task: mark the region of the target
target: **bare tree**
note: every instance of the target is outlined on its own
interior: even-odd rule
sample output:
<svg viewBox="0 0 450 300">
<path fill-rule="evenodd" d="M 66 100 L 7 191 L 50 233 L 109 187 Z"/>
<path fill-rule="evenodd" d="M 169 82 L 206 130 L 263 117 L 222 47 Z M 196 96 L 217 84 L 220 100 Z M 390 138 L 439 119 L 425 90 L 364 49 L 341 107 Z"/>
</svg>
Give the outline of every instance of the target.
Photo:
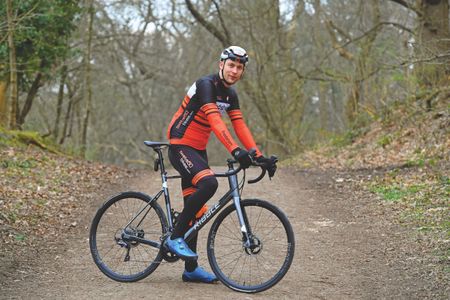
<svg viewBox="0 0 450 300">
<path fill-rule="evenodd" d="M 13 129 L 17 127 L 17 117 L 18 97 L 17 74 L 17 69 L 16 54 L 14 42 L 14 29 L 15 31 L 14 19 L 15 19 L 11 0 L 7 0 L 7 13 L 8 35 L 9 61 L 10 69 L 10 79 L 9 81 L 11 89 L 10 94 L 10 103 L 9 126 Z"/>
<path fill-rule="evenodd" d="M 425 100 L 427 109 L 431 109 L 431 103 L 433 99 L 438 99 L 441 94 L 444 98 L 448 97 L 449 91 L 448 87 L 450 83 L 450 30 L 449 23 L 450 13 L 449 2 L 446 0 L 421 0 L 417 1 L 397 0 L 391 0 L 391 1 L 404 7 L 409 11 L 416 15 L 416 38 L 413 44 L 415 57 L 411 60 L 404 63 L 415 67 L 416 74 L 420 81 L 417 98 Z"/>
<path fill-rule="evenodd" d="M 8 83 L 7 79 L 3 79 L 5 80 L 0 80 L 0 126 L 6 126 L 7 124 L 8 117 L 7 104 L 7 95 Z"/>
<path fill-rule="evenodd" d="M 18 114 L 17 125 L 18 128 L 21 128 L 23 126 L 26 117 L 30 111 L 34 100 L 37 94 L 40 87 L 43 86 L 42 77 L 43 79 L 43 73 L 39 71 L 36 74 L 34 79 L 27 94 L 24 105 Z"/>
<path fill-rule="evenodd" d="M 61 74 L 57 99 L 56 116 L 54 125 L 53 130 L 53 137 L 56 141 L 59 135 L 60 129 L 59 130 L 61 116 L 63 105 L 64 95 L 64 91 L 66 84 L 67 75 L 68 69 L 67 65 L 63 65 L 62 69 L 61 70 Z"/>
<path fill-rule="evenodd" d="M 94 10 L 94 0 L 86 0 L 86 6 L 88 10 L 87 21 L 88 22 L 86 36 L 86 47 L 84 61 L 84 86 L 83 91 L 85 106 L 85 113 L 82 126 L 81 149 L 82 154 L 85 155 L 87 147 L 87 134 L 90 118 L 92 106 L 92 92 L 91 69 L 91 62 L 92 40 L 93 36 Z"/>
<path fill-rule="evenodd" d="M 418 35 L 419 39 L 419 44 L 417 51 L 421 57 L 432 58 L 432 61 L 420 63 L 418 68 L 420 80 L 423 88 L 431 89 L 431 95 L 433 95 L 435 87 L 448 93 L 448 87 L 450 84 L 450 51 L 449 2 L 441 0 L 424 0 L 420 1 L 419 8 L 422 13 L 419 17 Z M 431 109 L 432 106 L 431 102 L 435 97 L 426 96 L 425 99 L 427 109 Z M 436 97 L 440 94 L 436 92 Z"/>
</svg>

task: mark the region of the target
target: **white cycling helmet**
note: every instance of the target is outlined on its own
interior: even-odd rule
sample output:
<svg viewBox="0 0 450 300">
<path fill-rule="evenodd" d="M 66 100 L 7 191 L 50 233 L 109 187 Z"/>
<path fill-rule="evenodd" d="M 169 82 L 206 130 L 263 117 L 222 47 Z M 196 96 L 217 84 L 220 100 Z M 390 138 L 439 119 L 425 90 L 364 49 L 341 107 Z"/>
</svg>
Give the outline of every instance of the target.
<svg viewBox="0 0 450 300">
<path fill-rule="evenodd" d="M 245 50 L 242 48 L 238 46 L 230 46 L 222 51 L 220 58 L 221 61 L 225 61 L 228 59 L 239 62 L 244 64 L 244 66 L 247 64 L 248 60 L 248 56 Z"/>
</svg>

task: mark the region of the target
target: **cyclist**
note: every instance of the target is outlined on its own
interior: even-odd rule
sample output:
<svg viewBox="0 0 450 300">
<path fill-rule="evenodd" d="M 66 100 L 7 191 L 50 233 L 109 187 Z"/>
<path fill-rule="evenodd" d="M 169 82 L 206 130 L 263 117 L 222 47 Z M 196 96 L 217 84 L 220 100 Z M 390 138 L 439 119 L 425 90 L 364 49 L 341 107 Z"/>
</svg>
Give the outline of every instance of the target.
<svg viewBox="0 0 450 300">
<path fill-rule="evenodd" d="M 184 208 L 178 217 L 173 233 L 165 242 L 169 250 L 185 260 L 185 269 L 182 276 L 183 281 L 189 281 L 211 283 L 218 280 L 215 275 L 207 272 L 198 266 L 196 250 L 197 244 L 197 236 L 190 240 L 188 245 L 182 237 L 196 219 L 200 218 L 207 210 L 205 203 L 215 194 L 218 182 L 208 164 L 206 148 L 211 131 L 213 131 L 219 140 L 240 164 L 243 168 L 247 168 L 253 163 L 247 149 L 256 148 L 257 161 L 265 165 L 271 177 L 275 172 L 277 164 L 269 158 L 265 158 L 257 147 L 250 131 L 244 121 L 239 105 L 237 93 L 231 86 L 241 79 L 248 61 L 248 55 L 243 48 L 236 46 L 230 46 L 221 52 L 219 64 L 219 72 L 202 77 L 191 86 L 171 121 L 167 132 L 170 145 L 168 154 L 171 163 L 182 177 L 182 188 L 184 200 Z M 237 137 L 247 150 L 239 147 L 231 135 L 220 116 L 226 112 L 230 118 Z"/>
</svg>

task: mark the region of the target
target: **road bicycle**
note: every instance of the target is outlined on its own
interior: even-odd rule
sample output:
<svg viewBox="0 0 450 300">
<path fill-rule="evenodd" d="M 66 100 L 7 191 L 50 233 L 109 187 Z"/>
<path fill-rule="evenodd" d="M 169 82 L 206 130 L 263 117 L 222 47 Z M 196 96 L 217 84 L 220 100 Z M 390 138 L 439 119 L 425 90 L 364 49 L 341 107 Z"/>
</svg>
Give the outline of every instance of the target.
<svg viewBox="0 0 450 300">
<path fill-rule="evenodd" d="M 237 160 L 227 159 L 228 171 L 221 173 L 215 173 L 215 177 L 228 177 L 229 190 L 197 220 L 184 235 L 184 239 L 188 241 L 211 220 L 218 214 L 210 228 L 207 240 L 207 255 L 212 271 L 224 285 L 236 291 L 248 293 L 260 292 L 272 287 L 280 281 L 288 271 L 294 258 L 295 243 L 293 229 L 286 215 L 272 203 L 257 199 L 240 199 L 245 181 L 245 171 L 240 165 L 236 168 Z M 153 197 L 140 192 L 129 191 L 118 194 L 105 202 L 97 211 L 90 228 L 89 245 L 94 262 L 105 275 L 114 280 L 122 282 L 133 282 L 143 279 L 155 271 L 162 261 L 175 262 L 180 258 L 169 250 L 163 243 L 170 235 L 176 223 L 178 214 L 171 206 L 167 179 L 182 178 L 178 175 L 168 175 L 164 165 L 163 150 L 170 145 L 165 142 L 144 141 L 145 145 L 153 149 L 157 154 L 154 164 L 154 170 L 160 172 L 163 187 Z M 262 171 L 259 176 L 247 183 L 256 183 L 266 175 L 266 169 L 260 165 Z M 165 212 L 158 201 L 164 195 Z M 237 175 L 242 170 L 244 174 L 240 183 Z"/>
</svg>

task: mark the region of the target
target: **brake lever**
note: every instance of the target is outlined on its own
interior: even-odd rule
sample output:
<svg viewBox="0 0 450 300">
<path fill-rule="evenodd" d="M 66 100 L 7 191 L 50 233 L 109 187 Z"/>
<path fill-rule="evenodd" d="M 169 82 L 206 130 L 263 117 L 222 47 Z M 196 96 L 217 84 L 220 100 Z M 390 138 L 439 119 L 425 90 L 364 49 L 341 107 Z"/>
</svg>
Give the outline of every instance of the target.
<svg viewBox="0 0 450 300">
<path fill-rule="evenodd" d="M 261 174 L 256 178 L 251 180 L 246 181 L 250 184 L 251 184 L 255 183 L 259 181 L 264 177 L 266 173 L 266 169 L 261 166 L 260 166 L 262 170 Z"/>
<path fill-rule="evenodd" d="M 249 150 L 249 154 L 253 161 L 253 165 L 255 166 L 259 166 L 262 170 L 261 174 L 256 178 L 251 180 L 246 181 L 250 184 L 256 183 L 257 182 L 261 180 L 266 174 L 267 170 L 264 166 L 263 164 L 259 164 L 256 160 L 256 150 L 257 149 L 253 148 Z M 278 161 L 278 160 L 277 156 L 273 155 L 270 158 L 273 162 L 275 165 Z M 269 180 L 271 180 L 272 176 L 269 176 Z"/>
</svg>

